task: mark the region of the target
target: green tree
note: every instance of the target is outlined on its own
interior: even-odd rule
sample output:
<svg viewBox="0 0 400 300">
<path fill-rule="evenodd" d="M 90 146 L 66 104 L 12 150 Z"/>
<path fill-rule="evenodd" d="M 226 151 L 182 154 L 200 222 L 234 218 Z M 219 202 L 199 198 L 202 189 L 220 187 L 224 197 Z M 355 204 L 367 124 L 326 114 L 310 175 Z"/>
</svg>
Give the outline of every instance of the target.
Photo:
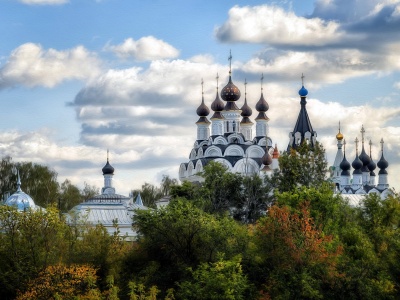
<svg viewBox="0 0 400 300">
<path fill-rule="evenodd" d="M 167 175 L 163 175 L 163 177 L 161 183 L 161 191 L 164 196 L 169 195 L 171 190 L 172 186 L 179 184 L 178 183 L 177 179 L 173 178 L 171 178 Z"/>
<path fill-rule="evenodd" d="M 59 196 L 59 209 L 63 212 L 67 212 L 75 206 L 82 202 L 81 192 L 80 191 L 76 186 L 72 184 L 70 180 L 66 179 L 61 185 L 60 187 Z"/>
<path fill-rule="evenodd" d="M 236 258 L 231 260 L 223 260 L 221 259 L 213 263 L 202 263 L 195 271 L 191 270 L 192 278 L 179 284 L 179 290 L 176 296 L 181 299 L 199 299 L 220 300 L 227 299 L 232 300 L 249 299 L 247 294 L 250 289 L 250 285 L 241 267 L 240 260 Z"/>
<path fill-rule="evenodd" d="M 218 218 L 197 208 L 190 201 L 174 200 L 167 207 L 155 210 L 143 211 L 138 211 L 134 219 L 134 225 L 139 234 L 138 247 L 132 254 L 131 261 L 126 263 L 130 270 L 130 276 L 135 275 L 136 279 L 141 279 L 143 284 L 147 286 L 157 285 L 161 290 L 165 291 L 173 286 L 175 282 L 180 281 L 189 276 L 187 267 L 196 267 L 200 262 L 215 262 L 219 253 L 224 253 L 227 259 L 244 252 L 247 246 L 247 230 L 228 217 Z"/>
<path fill-rule="evenodd" d="M 303 143 L 296 149 L 290 149 L 290 151 L 282 153 L 279 158 L 279 169 L 273 173 L 272 179 L 272 183 L 277 190 L 281 192 L 290 191 L 300 186 L 311 187 L 318 187 L 326 180 L 327 166 L 327 162 L 325 156 L 325 151 L 322 145 L 317 142 L 312 148 L 308 143 Z"/>
<path fill-rule="evenodd" d="M 58 211 L 52 207 L 45 210 L 28 210 L 24 212 L 18 212 L 15 208 L 7 206 L 0 206 L 0 285 L 2 288 L 0 292 L 2 299 L 14 299 L 18 289 L 23 289 L 26 283 L 35 276 L 42 270 L 49 265 L 56 263 L 65 257 L 68 247 L 64 237 L 68 234 L 69 227 L 66 224 L 60 217 Z"/>
<path fill-rule="evenodd" d="M 211 213 L 224 214 L 235 203 L 240 202 L 240 197 L 242 185 L 242 176 L 235 173 L 228 172 L 227 167 L 217 162 L 211 161 L 204 168 L 204 170 L 201 175 L 204 179 L 200 193 L 205 201 L 205 210 Z"/>
<path fill-rule="evenodd" d="M 163 197 L 163 194 L 160 188 L 154 185 L 146 182 L 142 185 L 141 189 L 133 190 L 132 193 L 134 200 L 140 192 L 143 203 L 146 207 L 156 208 L 156 206 L 155 202 Z"/>
</svg>

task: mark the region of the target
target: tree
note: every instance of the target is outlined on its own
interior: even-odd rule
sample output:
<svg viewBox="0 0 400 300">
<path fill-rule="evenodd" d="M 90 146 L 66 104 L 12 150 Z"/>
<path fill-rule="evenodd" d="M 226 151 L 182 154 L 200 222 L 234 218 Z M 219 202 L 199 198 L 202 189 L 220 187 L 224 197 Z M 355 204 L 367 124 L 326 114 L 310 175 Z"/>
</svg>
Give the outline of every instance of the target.
<svg viewBox="0 0 400 300">
<path fill-rule="evenodd" d="M 84 182 L 84 187 L 81 192 L 81 196 L 83 201 L 87 200 L 99 194 L 99 188 L 93 185 L 90 185 L 86 182 Z"/>
<path fill-rule="evenodd" d="M 201 175 L 204 179 L 200 193 L 205 201 L 205 210 L 211 213 L 223 214 L 228 211 L 229 208 L 233 206 L 234 203 L 238 203 L 240 200 L 242 178 L 239 174 L 228 172 L 227 167 L 217 162 L 211 161 L 204 168 L 204 170 Z"/>
<path fill-rule="evenodd" d="M 265 279 L 263 293 L 274 299 L 321 299 L 331 291 L 334 291 L 335 283 L 341 277 L 337 267 L 342 250 L 341 246 L 334 240 L 333 236 L 326 235 L 316 227 L 309 211 L 309 206 L 307 203 L 301 208 L 300 213 L 290 211 L 288 207 L 272 206 L 267 216 L 260 219 L 254 229 L 255 231 L 258 254 L 262 261 L 263 271 L 262 275 Z"/>
<path fill-rule="evenodd" d="M 221 259 L 213 263 L 203 263 L 195 270 L 191 270 L 192 278 L 179 284 L 179 290 L 177 296 L 181 299 L 189 299 L 198 300 L 207 299 L 211 300 L 236 299 L 234 300 L 248 299 L 247 293 L 250 285 L 246 277 L 241 268 L 240 259 L 236 258 L 228 261 Z"/>
<path fill-rule="evenodd" d="M 60 219 L 58 211 L 52 207 L 45 210 L 28 210 L 24 212 L 18 212 L 15 208 L 7 206 L 0 206 L 0 285 L 2 288 L 0 293 L 2 299 L 14 299 L 17 289 L 22 289 L 29 280 L 35 277 L 38 273 L 49 265 L 56 263 L 60 260 L 67 256 L 68 245 L 64 237 L 68 234 L 69 228 L 64 221 Z"/>
<path fill-rule="evenodd" d="M 87 265 L 75 265 L 67 266 L 60 264 L 57 265 L 49 266 L 44 270 L 38 274 L 38 277 L 33 279 L 28 283 L 26 291 L 18 294 L 17 300 L 30 299 L 72 299 L 101 299 L 101 293 L 97 285 L 98 276 L 96 274 L 96 269 Z"/>
<path fill-rule="evenodd" d="M 195 207 L 191 202 L 182 200 L 174 200 L 167 207 L 154 210 L 139 210 L 134 218 L 134 225 L 138 232 L 138 248 L 133 252 L 131 257 L 132 261 L 125 264 L 129 267 L 131 276 L 135 275 L 136 279 L 141 279 L 146 286 L 157 285 L 161 290 L 165 291 L 179 281 L 189 277 L 188 267 L 195 267 L 202 262 L 216 262 L 219 253 L 224 253 L 226 258 L 229 259 L 245 251 L 248 239 L 246 228 L 242 227 L 229 217 L 217 218 Z"/>
<path fill-rule="evenodd" d="M 134 198 L 140 193 L 144 205 L 148 207 L 155 208 L 156 208 L 156 206 L 155 202 L 163 197 L 163 195 L 161 189 L 152 184 L 145 182 L 139 190 L 134 190 L 132 191 L 132 195 Z"/>
<path fill-rule="evenodd" d="M 168 175 L 163 175 L 162 181 L 161 184 L 161 191 L 164 196 L 169 195 L 171 190 L 172 186 L 179 184 L 178 183 L 177 179 L 173 178 L 172 180 Z"/>
<path fill-rule="evenodd" d="M 312 187 L 317 187 L 326 181 L 327 163 L 325 156 L 325 151 L 321 143 L 316 142 L 313 148 L 308 143 L 302 143 L 296 150 L 292 148 L 287 152 L 282 153 L 279 158 L 279 170 L 275 171 L 271 179 L 274 186 L 278 191 L 283 192 L 290 191 L 299 186 Z"/>
<path fill-rule="evenodd" d="M 81 193 L 79 189 L 75 186 L 72 184 L 70 180 L 66 179 L 61 185 L 60 187 L 59 196 L 59 209 L 63 212 L 67 212 L 82 201 L 81 197 Z"/>
</svg>

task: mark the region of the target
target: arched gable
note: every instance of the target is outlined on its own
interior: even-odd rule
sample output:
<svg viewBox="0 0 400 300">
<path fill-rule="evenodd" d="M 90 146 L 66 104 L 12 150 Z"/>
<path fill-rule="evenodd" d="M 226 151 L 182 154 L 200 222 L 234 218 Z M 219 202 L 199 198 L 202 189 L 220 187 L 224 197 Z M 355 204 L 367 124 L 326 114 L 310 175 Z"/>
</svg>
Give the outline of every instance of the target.
<svg viewBox="0 0 400 300">
<path fill-rule="evenodd" d="M 199 145 L 199 147 L 207 146 L 209 144 L 209 140 L 206 140 L 202 141 Z"/>
<path fill-rule="evenodd" d="M 267 137 L 267 139 L 264 137 L 260 139 L 257 144 L 260 146 L 264 146 L 264 148 L 267 144 L 270 147 L 272 147 L 272 142 L 271 138 Z"/>
<path fill-rule="evenodd" d="M 228 168 L 228 171 L 232 171 L 233 167 L 230 162 L 223 158 L 218 158 L 214 160 L 214 161 L 222 164 Z"/>
<path fill-rule="evenodd" d="M 228 144 L 227 139 L 226 141 L 225 137 L 221 136 L 219 136 L 215 138 L 213 142 L 213 144 L 217 144 L 226 145 Z"/>
<path fill-rule="evenodd" d="M 204 157 L 222 157 L 222 152 L 220 148 L 215 146 L 212 146 L 208 147 L 204 154 Z"/>
<path fill-rule="evenodd" d="M 250 158 L 243 158 L 236 162 L 236 163 L 233 168 L 233 172 L 244 174 L 259 174 L 259 170 L 260 168 L 257 162 L 254 160 Z"/>
<path fill-rule="evenodd" d="M 244 151 L 241 146 L 235 145 L 230 145 L 225 149 L 224 156 L 244 156 Z"/>
<path fill-rule="evenodd" d="M 245 156 L 252 158 L 261 158 L 265 154 L 265 150 L 261 147 L 257 145 L 252 145 L 246 149 Z"/>
<path fill-rule="evenodd" d="M 179 176 L 180 180 L 181 180 L 187 177 L 186 166 L 186 164 L 185 163 L 181 163 L 179 170 Z"/>
<path fill-rule="evenodd" d="M 198 160 L 195 167 L 195 172 L 196 174 L 202 172 L 203 170 L 203 164 L 201 160 Z"/>
<path fill-rule="evenodd" d="M 192 149 L 190 154 L 189 159 L 191 160 L 196 158 L 196 150 L 194 149 Z"/>
<path fill-rule="evenodd" d="M 362 188 L 358 189 L 355 193 L 356 194 L 366 194 L 366 191 Z"/>
<path fill-rule="evenodd" d="M 230 135 L 227 138 L 228 142 L 231 143 L 244 144 L 245 141 L 244 140 L 241 134 L 240 136 L 239 134 L 234 133 Z"/>
<path fill-rule="evenodd" d="M 199 148 L 197 152 L 197 158 L 202 158 L 203 156 L 203 149 L 201 148 Z"/>
<path fill-rule="evenodd" d="M 194 174 L 194 170 L 195 168 L 192 161 L 190 161 L 187 168 L 187 175 L 188 177 L 193 175 Z"/>
</svg>

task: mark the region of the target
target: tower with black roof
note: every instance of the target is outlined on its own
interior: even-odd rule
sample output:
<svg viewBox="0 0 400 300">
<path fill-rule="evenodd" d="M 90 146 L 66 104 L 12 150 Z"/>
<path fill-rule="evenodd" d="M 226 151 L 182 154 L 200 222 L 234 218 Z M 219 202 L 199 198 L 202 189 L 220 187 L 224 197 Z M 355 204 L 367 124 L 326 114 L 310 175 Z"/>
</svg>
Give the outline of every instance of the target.
<svg viewBox="0 0 400 300">
<path fill-rule="evenodd" d="M 306 100 L 308 93 L 307 89 L 304 86 L 304 76 L 302 73 L 302 88 L 299 90 L 300 102 L 301 107 L 293 132 L 290 132 L 289 136 L 290 140 L 288 146 L 288 150 L 291 148 L 296 149 L 300 144 L 304 142 L 308 142 L 313 148 L 316 142 L 317 133 L 313 130 L 307 111 L 306 106 L 307 102 Z"/>
<path fill-rule="evenodd" d="M 201 83 L 202 89 L 202 101 L 200 105 L 197 109 L 196 112 L 199 117 L 198 121 L 196 122 L 197 128 L 197 140 L 202 141 L 202 140 L 206 140 L 210 137 L 210 132 L 209 128 L 210 122 L 207 118 L 210 112 L 209 108 L 205 105 L 204 100 L 204 93 L 203 89 L 204 87 L 204 83 L 202 79 Z"/>
</svg>

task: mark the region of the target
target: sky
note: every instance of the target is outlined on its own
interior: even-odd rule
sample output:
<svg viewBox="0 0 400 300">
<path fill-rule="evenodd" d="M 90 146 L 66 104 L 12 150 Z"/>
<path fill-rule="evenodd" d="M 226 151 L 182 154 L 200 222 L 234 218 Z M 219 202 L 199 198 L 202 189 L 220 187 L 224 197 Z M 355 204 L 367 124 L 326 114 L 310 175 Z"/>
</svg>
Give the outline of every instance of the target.
<svg viewBox="0 0 400 300">
<path fill-rule="evenodd" d="M 380 139 L 384 139 L 384 154 L 389 163 L 389 184 L 399 191 L 400 161 L 400 105 L 400 0 L 304 0 L 250 1 L 155 0 L 151 1 L 95 0 L 0 0 L 0 99 L 1 107 L 0 130 L 0 156 L 12 156 L 13 162 L 30 161 L 46 165 L 57 172 L 60 183 L 67 178 L 80 187 L 85 183 L 103 187 L 102 168 L 106 161 L 108 148 L 111 165 L 115 168 L 114 184 L 118 193 L 126 195 L 146 182 L 158 185 L 165 174 L 177 179 L 180 162 L 187 162 L 196 137 L 196 109 L 200 105 L 203 79 L 205 103 L 210 106 L 215 97 L 218 73 L 220 90 L 227 83 L 229 68 L 228 56 L 232 53 L 232 79 L 244 95 L 244 81 L 247 80 L 247 101 L 253 109 L 260 96 L 262 73 L 264 95 L 270 107 L 268 112 L 270 131 L 269 135 L 281 151 L 286 148 L 300 109 L 298 91 L 301 87 L 301 74 L 305 74 L 304 85 L 309 90 L 307 108 L 313 127 L 326 150 L 328 162 L 332 165 L 337 149 L 338 122 L 347 142 L 346 152 L 349 162 L 355 158 L 355 138 L 361 139 L 360 127 L 364 124 L 366 141 L 372 140 L 372 157 L 376 162 L 380 156 Z M 243 103 L 243 97 L 238 101 L 239 108 Z"/>
</svg>

